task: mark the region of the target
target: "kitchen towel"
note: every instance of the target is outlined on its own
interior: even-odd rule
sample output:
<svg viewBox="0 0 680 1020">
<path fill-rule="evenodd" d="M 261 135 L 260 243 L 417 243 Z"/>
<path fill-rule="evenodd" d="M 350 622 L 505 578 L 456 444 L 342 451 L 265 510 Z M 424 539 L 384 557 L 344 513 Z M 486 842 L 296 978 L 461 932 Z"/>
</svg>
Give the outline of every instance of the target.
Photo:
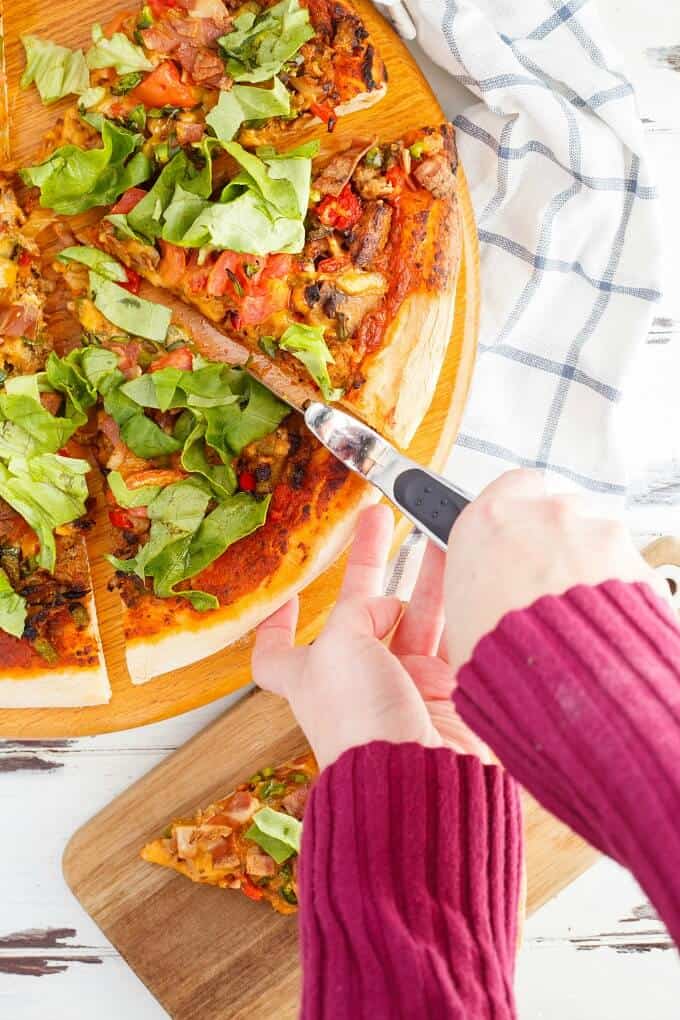
<svg viewBox="0 0 680 1020">
<path fill-rule="evenodd" d="M 645 154 L 643 133 L 634 94 L 592 5 L 582 0 L 392 0 L 384 5 L 405 36 L 411 35 L 409 13 L 420 49 L 451 75 L 451 92 L 465 85 L 470 101 L 455 119 L 460 158 L 469 183 L 479 231 L 482 293 L 479 350 L 470 397 L 459 436 L 445 474 L 473 496 L 503 471 L 516 466 L 541 467 L 558 485 L 570 482 L 589 490 L 605 509 L 617 512 L 625 496 L 626 466 L 619 436 L 622 392 L 636 352 L 645 339 L 660 292 L 661 258 L 656 195 Z M 438 98 L 446 109 L 448 78 L 439 76 Z"/>
</svg>

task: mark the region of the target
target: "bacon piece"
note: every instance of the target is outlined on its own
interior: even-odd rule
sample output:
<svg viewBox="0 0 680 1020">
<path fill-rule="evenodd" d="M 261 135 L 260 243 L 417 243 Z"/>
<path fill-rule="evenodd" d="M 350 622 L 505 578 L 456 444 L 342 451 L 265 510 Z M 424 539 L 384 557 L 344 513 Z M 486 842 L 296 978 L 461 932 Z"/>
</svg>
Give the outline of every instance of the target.
<svg viewBox="0 0 680 1020">
<path fill-rule="evenodd" d="M 270 877 L 276 874 L 276 863 L 269 855 L 261 851 L 257 848 L 249 848 L 246 857 L 246 872 L 256 877 Z"/>
<path fill-rule="evenodd" d="M 3 312 L 0 312 L 0 335 L 11 337 L 24 336 L 28 338 L 35 338 L 36 328 L 40 318 L 40 311 L 36 306 L 29 304 L 16 304 L 11 306 Z"/>
<path fill-rule="evenodd" d="M 142 349 L 141 344 L 136 341 L 132 341 L 122 344 L 104 340 L 102 346 L 115 353 L 118 359 L 118 367 L 128 380 L 137 377 L 141 372 L 138 363 L 138 359 Z"/>
<path fill-rule="evenodd" d="M 181 470 L 166 468 L 163 469 L 159 468 L 136 472 L 130 474 L 126 477 L 125 482 L 127 488 L 132 490 L 150 486 L 166 486 L 182 480 L 187 477 L 187 473 Z"/>
<path fill-rule="evenodd" d="M 57 393 L 42 392 L 40 395 L 40 400 L 43 407 L 49 411 L 52 415 L 56 415 L 61 405 L 62 398 L 61 394 Z"/>
<path fill-rule="evenodd" d="M 382 201 L 367 202 L 359 222 L 353 230 L 349 249 L 352 260 L 357 267 L 364 268 L 370 265 L 378 254 L 382 252 L 386 245 L 389 238 L 393 214 L 392 209 L 388 204 Z"/>
<path fill-rule="evenodd" d="M 297 819 L 302 820 L 307 800 L 309 796 L 310 790 L 309 786 L 302 785 L 284 797 L 281 803 L 284 810 L 289 814 Z"/>
<path fill-rule="evenodd" d="M 421 186 L 431 192 L 436 199 L 445 198 L 454 192 L 456 180 L 449 158 L 443 153 L 439 153 L 424 160 L 413 170 L 413 176 Z"/>
<path fill-rule="evenodd" d="M 169 54 L 175 52 L 181 41 L 172 24 L 165 20 L 161 20 L 156 24 L 146 29 L 142 30 L 140 34 L 144 45 L 149 50 L 164 54 Z"/>
<path fill-rule="evenodd" d="M 224 64 L 218 54 L 206 49 L 201 49 L 196 54 L 191 71 L 192 77 L 196 84 L 223 89 L 227 89 L 231 83 L 231 78 L 225 74 Z"/>
<path fill-rule="evenodd" d="M 250 820 L 254 813 L 260 806 L 259 800 L 246 791 L 239 791 L 232 796 L 227 806 L 225 806 L 224 813 L 229 820 L 230 824 L 241 825 Z"/>
<path fill-rule="evenodd" d="M 196 122 L 188 122 L 176 121 L 176 132 L 178 141 L 181 146 L 198 142 L 203 138 L 204 132 L 204 125 Z"/>
<path fill-rule="evenodd" d="M 352 146 L 332 157 L 314 181 L 314 188 L 323 195 L 339 196 L 350 180 L 361 159 L 375 145 L 375 138 L 368 141 L 357 142 Z"/>
</svg>

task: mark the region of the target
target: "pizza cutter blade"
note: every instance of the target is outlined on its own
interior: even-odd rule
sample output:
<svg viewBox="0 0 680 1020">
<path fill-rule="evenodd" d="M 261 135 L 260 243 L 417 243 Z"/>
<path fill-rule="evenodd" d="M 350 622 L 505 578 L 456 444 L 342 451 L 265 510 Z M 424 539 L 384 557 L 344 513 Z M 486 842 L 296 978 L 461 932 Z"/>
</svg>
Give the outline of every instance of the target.
<svg viewBox="0 0 680 1020">
<path fill-rule="evenodd" d="M 470 498 L 442 477 L 424 468 L 405 456 L 373 430 L 347 413 L 319 402 L 309 402 L 303 410 L 306 425 L 319 441 L 347 467 L 375 486 L 409 519 L 440 548 L 446 549 L 451 530 L 461 512 L 470 503 Z"/>
</svg>

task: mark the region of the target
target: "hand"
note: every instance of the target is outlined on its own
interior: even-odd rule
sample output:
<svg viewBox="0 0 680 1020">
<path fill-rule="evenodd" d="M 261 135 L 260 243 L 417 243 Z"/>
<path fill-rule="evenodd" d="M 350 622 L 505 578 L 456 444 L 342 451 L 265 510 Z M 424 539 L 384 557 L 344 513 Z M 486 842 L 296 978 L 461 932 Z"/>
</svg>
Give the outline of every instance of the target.
<svg viewBox="0 0 680 1020">
<path fill-rule="evenodd" d="M 457 718 L 450 699 L 455 676 L 446 660 L 442 638 L 444 554 L 433 548 L 427 550 L 412 600 L 405 612 L 399 599 L 381 597 L 393 531 L 393 514 L 386 506 L 375 506 L 362 513 L 339 598 L 320 637 L 309 647 L 292 647 L 298 616 L 298 599 L 293 599 L 259 627 L 253 655 L 253 677 L 259 686 L 286 697 L 322 768 L 335 760 L 347 749 L 373 741 L 416 742 L 431 747 L 447 745 L 463 753 L 487 754 L 486 749 Z"/>
<path fill-rule="evenodd" d="M 490 485 L 460 516 L 450 536 L 446 575 L 446 614 L 449 627 L 449 660 L 455 672 L 470 659 L 478 641 L 493 629 L 508 611 L 525 608 L 545 594 L 559 595 L 578 584 L 595 585 L 610 579 L 647 582 L 665 597 L 665 587 L 637 551 L 626 528 L 618 522 L 587 517 L 587 504 L 583 495 L 549 495 L 542 474 L 532 471 L 510 471 Z"/>
</svg>

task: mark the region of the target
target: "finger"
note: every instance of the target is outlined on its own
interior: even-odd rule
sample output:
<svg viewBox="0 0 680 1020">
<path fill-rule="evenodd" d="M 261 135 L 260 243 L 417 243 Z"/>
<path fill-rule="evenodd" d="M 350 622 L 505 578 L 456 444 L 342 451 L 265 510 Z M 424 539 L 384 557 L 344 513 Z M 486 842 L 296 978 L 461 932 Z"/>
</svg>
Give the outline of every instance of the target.
<svg viewBox="0 0 680 1020">
<path fill-rule="evenodd" d="M 299 600 L 296 595 L 266 620 L 258 626 L 252 656 L 252 669 L 254 682 L 265 689 L 283 695 L 294 670 L 298 670 L 300 654 L 305 649 L 294 649 L 293 645 L 299 613 Z"/>
<path fill-rule="evenodd" d="M 429 701 L 443 700 L 449 702 L 455 685 L 455 678 L 452 670 L 440 660 L 432 656 L 407 655 L 399 656 L 399 661 L 412 678 L 424 700 Z"/>
<path fill-rule="evenodd" d="M 379 504 L 364 511 L 360 517 L 355 537 L 350 552 L 343 582 L 339 597 L 339 602 L 352 598 L 368 598 L 380 596 L 383 590 L 385 573 L 394 531 L 394 520 L 392 511 L 385 505 Z"/>
<path fill-rule="evenodd" d="M 521 468 L 508 471 L 488 485 L 477 498 L 477 503 L 484 503 L 501 499 L 535 499 L 546 495 L 546 484 L 545 475 L 540 471 Z"/>
<path fill-rule="evenodd" d="M 358 601 L 352 600 L 339 603 L 333 615 L 333 626 L 337 628 L 338 633 L 358 635 L 383 640 L 396 626 L 403 610 L 403 605 L 399 599 L 391 597 L 378 597 Z"/>
<path fill-rule="evenodd" d="M 444 551 L 438 548 L 432 543 L 428 543 L 411 600 L 398 626 L 390 646 L 394 654 L 433 655 L 438 647 L 444 626 L 444 579 L 446 560 Z"/>
</svg>

